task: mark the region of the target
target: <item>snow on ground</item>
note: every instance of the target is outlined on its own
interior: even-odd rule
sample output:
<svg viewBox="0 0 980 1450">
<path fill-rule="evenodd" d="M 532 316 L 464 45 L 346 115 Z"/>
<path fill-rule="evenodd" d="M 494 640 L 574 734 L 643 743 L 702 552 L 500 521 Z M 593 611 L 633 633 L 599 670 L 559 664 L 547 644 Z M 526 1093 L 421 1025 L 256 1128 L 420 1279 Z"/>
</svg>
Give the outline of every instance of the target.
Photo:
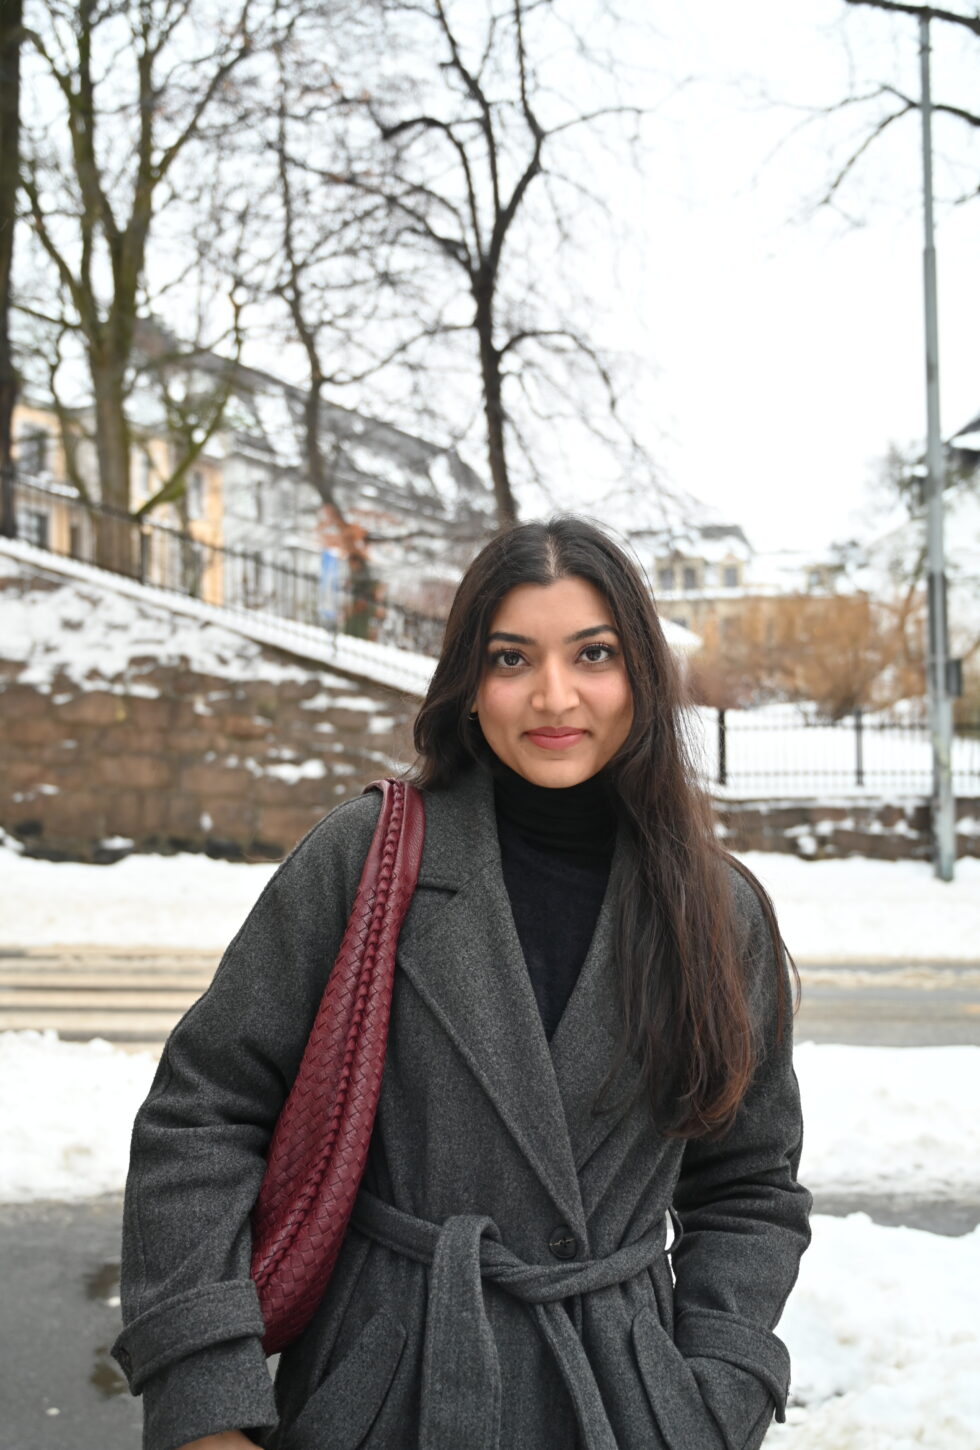
<svg viewBox="0 0 980 1450">
<path fill-rule="evenodd" d="M 158 665 L 192 665 L 197 671 L 234 680 L 309 681 L 309 667 L 267 660 L 258 644 L 219 625 L 191 619 L 167 609 L 137 602 L 116 592 L 70 580 L 51 590 L 27 589 L 20 595 L 8 590 L 2 601 L 2 654 L 5 659 L 24 662 L 18 681 L 48 692 L 59 673 L 81 688 L 103 688 L 112 681 L 116 689 L 141 694 L 158 694 L 153 686 L 138 679 Z M 341 687 L 346 681 L 335 675 L 330 682 Z M 5 574 L 16 572 L 7 564 Z"/>
<path fill-rule="evenodd" d="M 970 1106 L 980 1101 L 980 1048 L 973 1046 L 919 1047 L 859 1047 L 801 1041 L 795 1044 L 794 1061 L 803 1101 L 805 1129 L 800 1177 L 812 1190 L 919 1195 L 925 1198 L 974 1197 L 980 1201 L 980 1117 Z"/>
<path fill-rule="evenodd" d="M 109 944 L 195 947 L 202 950 L 221 949 L 231 940 L 275 868 L 274 864 L 234 864 L 187 853 L 173 856 L 131 855 L 111 866 L 97 867 L 81 863 L 51 863 L 27 859 L 8 845 L 0 844 L 0 945 Z"/>
<path fill-rule="evenodd" d="M 145 631 L 147 619 L 154 618 L 156 630 L 182 629 L 192 652 L 187 655 L 195 668 L 207 671 L 206 657 L 195 646 L 203 625 L 239 645 L 220 644 L 234 656 L 243 644 L 266 645 L 337 669 L 421 697 L 425 692 L 435 661 L 427 656 L 270 615 L 221 607 L 97 569 L 93 566 L 45 552 L 23 541 L 0 539 L 0 556 L 6 576 L 19 571 L 66 577 L 69 581 L 58 591 L 67 607 L 71 595 L 80 601 L 84 628 L 86 601 L 103 600 L 122 631 Z M 55 634 L 38 636 L 39 655 L 71 659 L 75 636 L 61 629 L 57 620 L 36 618 L 40 629 L 55 625 Z M 267 672 L 269 661 L 260 661 L 261 678 L 272 678 Z M 303 678 L 310 678 L 310 668 L 300 666 Z M 2 611 L 5 623 L 9 604 L 5 598 Z M 32 665 L 44 663 L 32 656 Z M 15 653 L 4 658 L 20 658 Z"/>
<path fill-rule="evenodd" d="M 962 858 L 956 863 L 955 880 L 948 884 L 937 879 L 929 862 L 889 862 L 856 857 L 810 862 L 788 854 L 747 852 L 741 857 L 772 895 L 786 944 L 798 962 L 854 963 L 980 961 L 980 858 Z"/>
<path fill-rule="evenodd" d="M 43 862 L 24 857 L 0 834 L 0 945 L 109 944 L 222 948 L 232 938 L 275 867 L 268 864 L 232 864 L 197 855 L 132 855 L 112 865 Z M 785 855 L 748 853 L 743 858 L 773 895 L 786 943 L 799 963 L 973 962 L 980 961 L 980 858 L 958 861 L 954 883 L 937 882 L 928 863 L 875 861 L 859 858 L 812 862 Z"/>
<path fill-rule="evenodd" d="M 42 1198 L 73 1200 L 120 1190 L 125 1180 L 131 1127 L 135 1111 L 147 1093 L 156 1064 L 151 1054 L 122 1052 L 100 1038 L 81 1043 L 60 1041 L 53 1032 L 0 1032 L 0 1120 L 3 1124 L 3 1151 L 0 1163 L 0 1202 L 22 1202 Z"/>
<path fill-rule="evenodd" d="M 767 1450 L 978 1450 L 980 1443 L 980 1322 L 977 1315 L 977 1286 L 980 1282 L 980 1227 L 965 1237 L 950 1238 L 908 1228 L 878 1227 L 863 1213 L 842 1218 L 814 1216 L 812 1245 L 803 1258 L 799 1279 L 778 1330 L 791 1352 L 793 1381 L 786 1425 L 773 1427 L 766 1441 Z"/>
<path fill-rule="evenodd" d="M 774 1428 L 766 1444 L 781 1450 L 978 1450 L 980 1419 L 980 1325 L 976 1313 L 976 1286 L 980 1281 L 980 1228 L 960 1239 L 874 1224 L 860 1212 L 843 1219 L 815 1215 L 812 1242 L 779 1330 L 791 1352 L 795 1374 L 787 1425 Z M 909 1192 L 932 1192 L 949 1181 L 949 1163 L 957 1159 L 960 1188 L 980 1192 L 978 1133 L 963 1105 L 974 1102 L 980 1074 L 980 1048 L 882 1049 L 801 1045 L 796 1052 L 808 1129 L 802 1177 L 812 1187 L 900 1187 Z M 29 1201 L 42 1197 L 76 1199 L 122 1188 L 132 1115 L 148 1089 L 155 1065 L 151 1056 L 120 1051 L 99 1040 L 84 1044 L 60 1042 L 53 1033 L 0 1033 L 0 1120 L 5 1123 L 5 1148 L 0 1164 L 0 1201 Z"/>
<path fill-rule="evenodd" d="M 801 1179 L 813 1190 L 916 1194 L 927 1198 L 958 1195 L 980 1199 L 980 1124 L 967 1106 L 980 1096 L 980 1047 L 901 1048 L 847 1047 L 799 1043 L 795 1049 L 806 1127 Z M 0 1116 L 6 1139 L 0 1167 L 0 1202 L 37 1197 L 81 1197 L 122 1188 L 130 1122 L 148 1088 L 154 1062 L 151 1055 L 118 1050 L 99 1040 L 81 1044 L 60 1041 L 54 1033 L 0 1032 Z"/>
</svg>

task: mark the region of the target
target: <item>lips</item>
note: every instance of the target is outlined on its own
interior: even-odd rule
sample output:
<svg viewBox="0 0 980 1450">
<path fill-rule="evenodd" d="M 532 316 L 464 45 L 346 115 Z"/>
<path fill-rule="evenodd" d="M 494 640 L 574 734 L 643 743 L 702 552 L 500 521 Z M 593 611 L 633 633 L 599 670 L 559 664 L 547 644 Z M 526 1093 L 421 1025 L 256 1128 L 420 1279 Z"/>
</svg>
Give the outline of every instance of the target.
<svg viewBox="0 0 980 1450">
<path fill-rule="evenodd" d="M 541 727 L 537 729 L 525 732 L 528 739 L 536 745 L 544 749 L 557 750 L 569 748 L 583 738 L 586 734 L 585 730 L 568 727 Z"/>
</svg>

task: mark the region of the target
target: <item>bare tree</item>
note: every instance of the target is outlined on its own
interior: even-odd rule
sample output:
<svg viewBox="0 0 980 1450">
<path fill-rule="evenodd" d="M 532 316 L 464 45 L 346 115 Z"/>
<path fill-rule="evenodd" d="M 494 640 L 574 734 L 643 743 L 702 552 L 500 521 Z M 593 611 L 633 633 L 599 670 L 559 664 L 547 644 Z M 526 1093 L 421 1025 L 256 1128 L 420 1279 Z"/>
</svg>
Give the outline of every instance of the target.
<svg viewBox="0 0 980 1450">
<path fill-rule="evenodd" d="M 26 125 L 23 185 L 32 232 L 53 273 L 54 287 L 33 300 L 33 308 L 60 338 L 73 331 L 82 343 L 94 407 L 94 437 L 102 502 L 129 510 L 131 441 L 127 399 L 131 383 L 137 320 L 148 311 L 146 288 L 148 246 L 162 210 L 180 200 L 181 164 L 229 99 L 237 75 L 255 48 L 261 0 L 238 0 L 231 10 L 215 8 L 206 0 L 150 0 L 137 6 L 103 5 L 94 0 L 46 0 L 26 32 L 35 62 L 32 78 L 42 105 L 57 103 L 66 122 L 67 148 L 59 146 L 60 125 L 39 113 Z"/>
<path fill-rule="evenodd" d="M 20 171 L 20 129 L 19 125 L 20 55 L 23 36 L 22 23 L 22 0 L 5 0 L 0 9 L 0 535 L 12 536 L 15 530 L 11 449 L 12 416 L 18 389 L 18 380 L 11 349 L 9 326 L 15 223 Z"/>
<path fill-rule="evenodd" d="M 367 328 L 380 339 L 375 359 L 413 374 L 427 392 L 450 390 L 449 374 L 474 363 L 476 390 L 469 395 L 482 413 L 486 454 L 501 526 L 515 519 L 514 452 L 535 472 L 534 430 L 566 419 L 587 420 L 593 412 L 574 376 L 585 368 L 621 438 L 636 446 L 617 414 L 618 397 L 612 366 L 567 304 L 571 256 L 583 213 L 594 219 L 604 203 L 590 186 L 584 159 L 564 144 L 575 132 L 595 136 L 605 122 L 638 124 L 643 109 L 614 98 L 590 104 L 562 93 L 548 66 L 556 55 L 572 56 L 580 79 L 586 75 L 596 94 L 615 92 L 608 57 L 569 29 L 567 18 L 535 0 L 485 0 L 476 6 L 455 0 L 378 0 L 381 55 L 359 56 L 356 80 L 337 65 L 335 115 L 346 119 L 345 144 L 326 161 L 305 163 L 317 177 L 379 206 L 389 225 L 387 257 L 412 305 L 400 309 L 399 328 Z M 399 55 L 398 75 L 383 55 Z"/>
</svg>

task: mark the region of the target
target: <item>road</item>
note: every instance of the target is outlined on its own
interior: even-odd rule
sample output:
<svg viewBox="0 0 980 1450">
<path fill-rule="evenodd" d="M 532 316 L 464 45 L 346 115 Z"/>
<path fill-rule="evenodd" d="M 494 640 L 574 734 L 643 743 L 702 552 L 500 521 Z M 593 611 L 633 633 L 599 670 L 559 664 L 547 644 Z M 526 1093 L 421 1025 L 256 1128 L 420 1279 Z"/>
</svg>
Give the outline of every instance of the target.
<svg viewBox="0 0 980 1450">
<path fill-rule="evenodd" d="M 102 1036 L 118 1045 L 158 1051 L 171 1027 L 210 981 L 220 954 L 188 950 L 85 946 L 0 950 L 0 1029 L 51 1027 L 70 1040 Z M 899 1046 L 961 1044 L 980 1045 L 980 963 L 957 966 L 923 964 L 860 966 L 807 964 L 800 968 L 804 999 L 795 1025 L 798 1040 Z"/>
<path fill-rule="evenodd" d="M 797 1040 L 888 1046 L 980 1045 L 980 963 L 958 966 L 919 964 L 868 966 L 823 966 L 808 964 L 801 967 L 802 1003 L 794 1028 Z"/>
<path fill-rule="evenodd" d="M 79 1040 L 100 1036 L 121 1046 L 158 1051 L 175 1022 L 209 984 L 221 954 L 173 948 L 157 951 L 146 947 L 88 946 L 65 946 L 61 947 L 0 948 L 0 1030 L 54 1028 L 64 1039 Z"/>
</svg>

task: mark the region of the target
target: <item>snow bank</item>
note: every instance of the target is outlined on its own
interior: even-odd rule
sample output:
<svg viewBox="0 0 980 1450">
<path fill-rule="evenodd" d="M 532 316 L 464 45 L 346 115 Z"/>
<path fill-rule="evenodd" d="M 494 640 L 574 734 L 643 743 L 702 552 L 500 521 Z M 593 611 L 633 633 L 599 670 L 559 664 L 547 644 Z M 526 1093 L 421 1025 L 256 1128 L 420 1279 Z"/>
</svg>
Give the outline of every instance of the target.
<svg viewBox="0 0 980 1450">
<path fill-rule="evenodd" d="M 980 1048 L 972 1046 L 922 1047 L 858 1047 L 798 1042 L 793 1055 L 804 1109 L 805 1133 L 800 1177 L 812 1190 L 920 1195 L 930 1198 L 976 1195 L 980 1199 L 980 1117 L 972 1108 L 980 1099 Z"/>
<path fill-rule="evenodd" d="M 4 1141 L 0 1170 L 0 1202 L 21 1202 L 44 1198 L 72 1200 L 120 1190 L 125 1178 L 132 1121 L 137 1107 L 148 1092 L 156 1063 L 149 1054 L 128 1054 L 99 1039 L 83 1043 L 61 1042 L 54 1032 L 0 1032 L 0 1112 Z"/>
<path fill-rule="evenodd" d="M 908 861 L 889 862 L 856 857 L 824 861 L 807 861 L 785 854 L 748 852 L 741 857 L 773 897 L 786 944 L 798 962 L 829 963 L 843 961 L 854 963 L 980 961 L 980 857 L 959 859 L 952 884 L 937 880 L 929 863 Z"/>
<path fill-rule="evenodd" d="M 980 1322 L 977 1315 L 977 1286 L 980 1282 L 980 1227 L 965 1237 L 951 1238 L 911 1229 L 876 1226 L 860 1212 L 842 1219 L 814 1216 L 812 1245 L 802 1260 L 800 1276 L 778 1331 L 789 1347 L 793 1365 L 792 1398 L 785 1425 L 773 1427 L 766 1441 L 767 1450 L 973 1450 L 980 1444 Z"/>
<path fill-rule="evenodd" d="M 435 661 L 427 656 L 267 614 L 223 608 L 103 571 L 94 566 L 51 554 L 23 541 L 0 539 L 0 554 L 6 575 L 25 565 L 28 573 L 65 576 L 73 581 L 56 591 L 62 598 L 53 615 L 50 608 L 26 621 L 13 622 L 14 638 L 28 639 L 30 674 L 22 677 L 40 685 L 57 665 L 72 657 L 75 641 L 72 624 L 57 617 L 63 608 L 80 620 L 79 628 L 87 628 L 86 613 L 94 601 L 101 601 L 118 630 L 117 647 L 120 655 L 130 648 L 124 637 L 148 631 L 144 650 L 133 649 L 130 659 L 143 652 L 167 663 L 168 656 L 157 654 L 154 639 L 161 631 L 183 631 L 193 668 L 209 672 L 206 645 L 201 652 L 196 645 L 202 626 L 215 631 L 210 637 L 219 653 L 229 652 L 229 663 L 221 669 L 233 674 L 235 658 L 258 657 L 257 645 L 266 645 L 420 697 L 425 694 Z M 262 678 L 271 679 L 277 667 L 262 659 L 257 669 Z M 295 666 L 303 679 L 311 676 L 307 664 Z M 3 657 L 24 659 L 23 644 L 18 652 Z M 294 668 L 286 663 L 281 669 L 287 672 Z M 293 678 L 286 672 L 277 678 Z"/>
<path fill-rule="evenodd" d="M 21 855 L 9 840 L 0 840 L 0 945 L 48 945 L 56 943 L 185 946 L 218 950 L 229 942 L 275 867 L 268 864 L 231 864 L 196 855 L 133 855 L 111 866 L 35 861 Z M 799 963 L 922 961 L 932 963 L 980 960 L 980 858 L 959 861 L 955 883 L 940 883 L 925 863 L 868 861 L 862 858 L 815 862 L 774 854 L 749 853 L 743 858 L 772 894 L 786 941 Z"/>
<path fill-rule="evenodd" d="M 220 950 L 231 940 L 275 868 L 275 864 L 234 864 L 191 854 L 171 856 L 131 855 L 111 866 L 35 861 L 0 843 L 0 945 L 47 945 L 59 943 L 173 946 Z"/>
<path fill-rule="evenodd" d="M 8 590 L 2 604 L 3 632 L 2 657 L 24 664 L 18 680 L 47 693 L 59 674 L 81 688 L 104 689 L 108 686 L 133 693 L 156 694 L 154 687 L 138 681 L 155 666 L 181 665 L 232 680 L 264 679 L 272 683 L 309 681 L 312 672 L 305 666 L 267 659 L 258 643 L 214 622 L 189 618 L 175 611 L 135 600 L 112 590 L 70 582 L 50 590 L 28 589 L 20 595 Z M 330 682 L 341 687 L 346 681 L 334 675 Z"/>
<path fill-rule="evenodd" d="M 807 1131 L 801 1177 L 812 1190 L 904 1193 L 932 1197 L 959 1195 L 980 1197 L 980 1127 L 970 1107 L 980 1097 L 980 1047 L 896 1048 L 847 1047 L 801 1043 L 795 1050 Z M 101 1041 L 81 1044 L 60 1041 L 53 1032 L 0 1032 L 0 1122 L 13 1126 L 0 1161 L 0 1201 L 39 1197 L 81 1197 L 122 1188 L 131 1120 L 148 1088 L 153 1058 L 116 1049 Z"/>
</svg>

